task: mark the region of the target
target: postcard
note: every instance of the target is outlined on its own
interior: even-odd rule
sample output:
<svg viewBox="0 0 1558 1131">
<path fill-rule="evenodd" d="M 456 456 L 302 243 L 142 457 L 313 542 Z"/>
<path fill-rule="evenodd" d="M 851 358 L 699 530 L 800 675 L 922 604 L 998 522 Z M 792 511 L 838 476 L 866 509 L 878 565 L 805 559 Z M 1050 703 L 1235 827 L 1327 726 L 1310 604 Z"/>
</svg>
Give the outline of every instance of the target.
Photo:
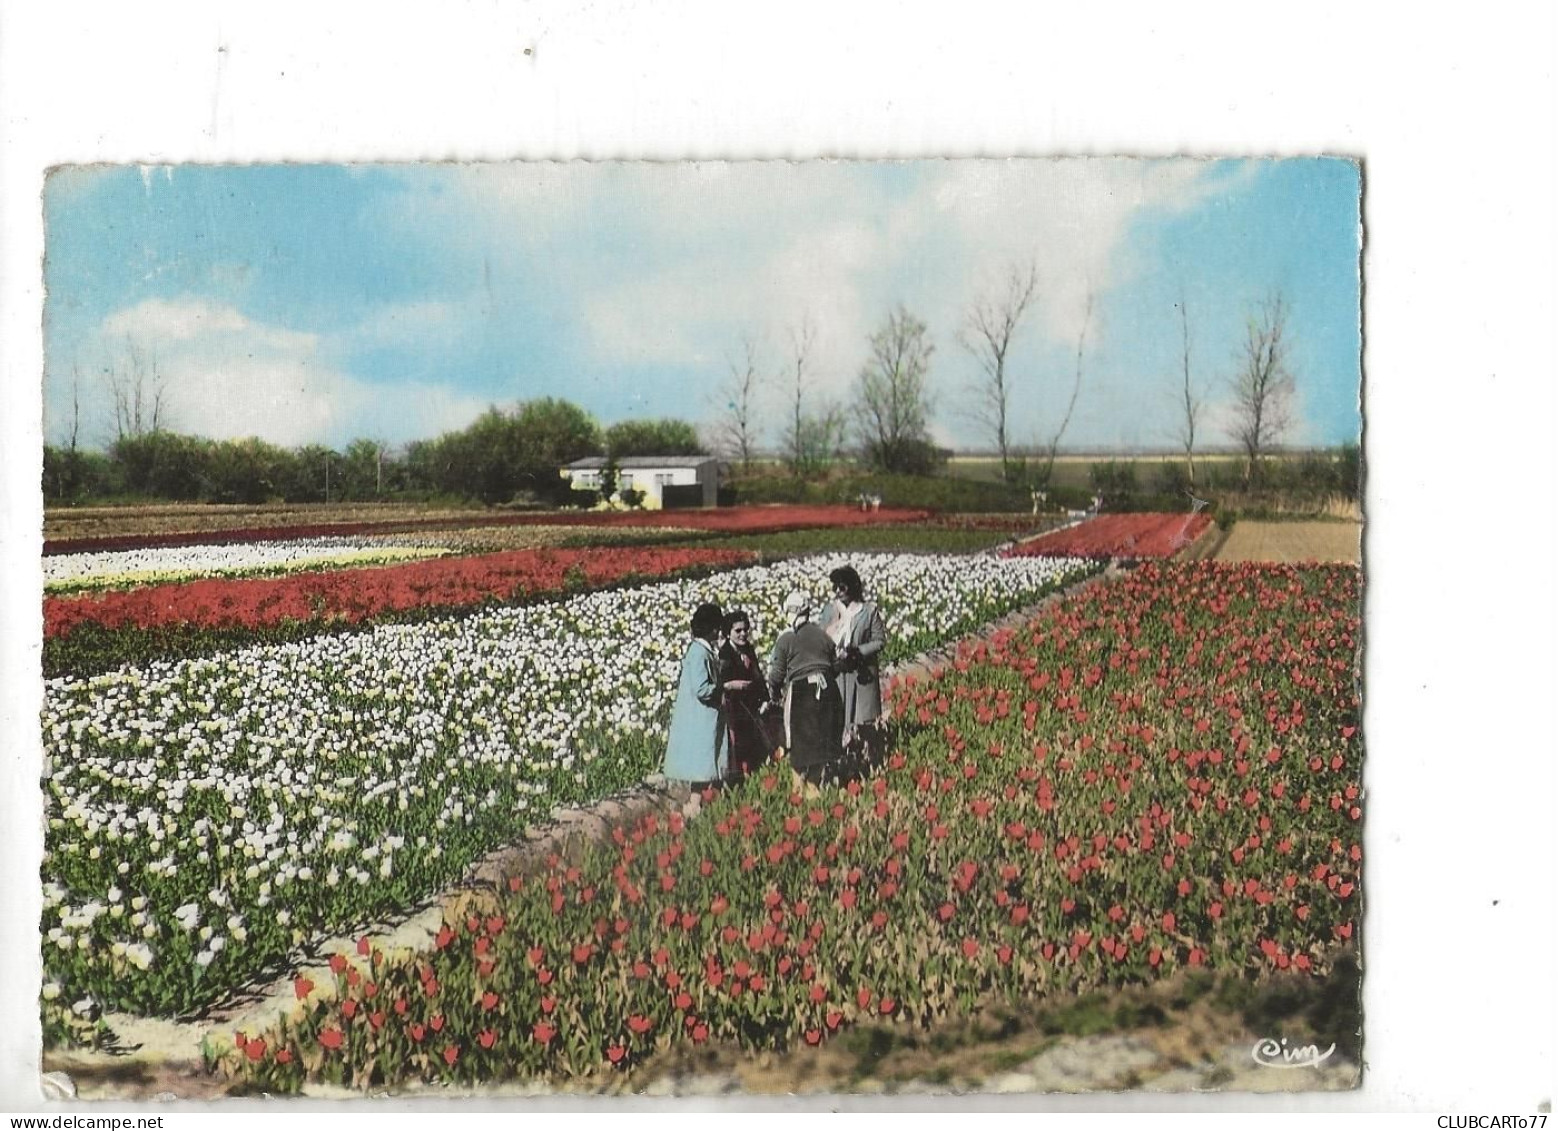
<svg viewBox="0 0 1558 1131">
<path fill-rule="evenodd" d="M 686 1096 L 1335 1091 L 1363 1078 L 1361 166 L 1351 158 L 62 166 L 47 177 L 45 275 L 41 1073 L 60 1099 L 587 1094 Z"/>
</svg>

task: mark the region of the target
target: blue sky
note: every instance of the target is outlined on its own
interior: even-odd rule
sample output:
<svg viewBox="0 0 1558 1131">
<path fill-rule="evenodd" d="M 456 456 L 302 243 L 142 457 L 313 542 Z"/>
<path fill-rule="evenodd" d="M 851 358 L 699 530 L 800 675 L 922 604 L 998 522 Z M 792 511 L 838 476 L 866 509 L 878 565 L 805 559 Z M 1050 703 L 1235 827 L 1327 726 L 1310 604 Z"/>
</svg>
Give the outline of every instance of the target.
<svg viewBox="0 0 1558 1131">
<path fill-rule="evenodd" d="M 256 436 L 287 445 L 371 437 L 394 445 L 465 425 L 486 407 L 552 394 L 575 400 L 606 424 L 638 415 L 678 415 L 704 424 L 717 415 L 721 388 L 747 337 L 756 345 L 769 416 L 777 422 L 788 335 L 805 319 L 815 330 L 810 398 L 847 404 L 871 333 L 900 302 L 930 326 L 935 435 L 961 450 L 989 445 L 963 409 L 977 368 L 957 337 L 968 306 L 1016 264 L 1036 264 L 1040 293 L 1010 355 L 1012 435 L 1019 444 L 1047 441 L 1065 408 L 1088 295 L 1085 378 L 1064 446 L 1099 448 L 1172 446 L 1180 344 L 1177 301 L 1188 303 L 1194 375 L 1208 404 L 1205 441 L 1225 444 L 1227 385 L 1249 313 L 1276 289 L 1291 305 L 1292 364 L 1299 391 L 1293 444 L 1335 444 L 1359 437 L 1359 170 L 1344 160 L 1227 161 L 1075 159 L 885 163 L 551 163 L 411 166 L 81 167 L 54 172 L 47 185 L 45 437 L 56 442 L 70 430 L 73 383 L 79 392 L 82 442 L 101 446 L 113 434 L 102 372 L 154 358 L 165 385 L 167 426 L 214 437 Z"/>
</svg>

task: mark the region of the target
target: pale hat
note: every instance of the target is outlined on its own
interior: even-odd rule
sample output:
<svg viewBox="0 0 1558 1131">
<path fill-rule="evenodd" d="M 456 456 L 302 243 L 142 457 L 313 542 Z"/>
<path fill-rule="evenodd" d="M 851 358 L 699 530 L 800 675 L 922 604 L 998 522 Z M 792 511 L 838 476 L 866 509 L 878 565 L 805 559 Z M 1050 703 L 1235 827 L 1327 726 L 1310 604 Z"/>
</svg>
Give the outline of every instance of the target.
<svg viewBox="0 0 1558 1131">
<path fill-rule="evenodd" d="M 812 607 L 812 599 L 806 594 L 797 590 L 789 593 L 784 600 L 783 609 L 786 615 L 791 619 L 810 612 Z"/>
</svg>

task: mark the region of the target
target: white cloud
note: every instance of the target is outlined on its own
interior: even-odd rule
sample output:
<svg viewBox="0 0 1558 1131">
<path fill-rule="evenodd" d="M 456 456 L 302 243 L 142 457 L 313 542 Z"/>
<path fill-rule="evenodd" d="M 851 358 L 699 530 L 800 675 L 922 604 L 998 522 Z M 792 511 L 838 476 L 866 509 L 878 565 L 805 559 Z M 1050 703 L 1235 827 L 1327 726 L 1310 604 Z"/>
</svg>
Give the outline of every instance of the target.
<svg viewBox="0 0 1558 1131">
<path fill-rule="evenodd" d="M 150 299 L 114 313 L 104 320 L 99 334 L 106 339 L 124 338 L 140 346 L 155 349 L 166 345 L 186 342 L 194 338 L 239 333 L 255 334 L 258 329 L 235 308 L 198 299 Z M 308 345 L 303 336 L 277 330 L 260 338 L 265 346 L 285 349 Z"/>
<path fill-rule="evenodd" d="M 163 426 L 216 439 L 255 436 L 287 447 L 316 442 L 343 443 L 360 435 L 397 443 L 469 424 L 486 403 L 452 387 L 412 381 L 372 382 L 344 373 L 321 359 L 331 341 L 318 335 L 255 322 L 233 307 L 195 298 L 146 301 L 106 317 L 86 353 L 94 362 L 85 372 L 98 374 L 106 367 L 125 375 L 130 372 L 132 350 L 138 351 L 149 388 L 153 363 L 165 391 Z M 103 381 L 84 376 L 80 384 L 83 442 L 112 436 L 112 400 Z M 381 315 L 378 324 L 357 329 L 384 335 L 441 322 L 446 315 L 436 304 L 419 304 Z M 52 374 L 47 402 L 61 406 L 71 404 L 70 374 Z M 70 420 L 50 418 L 47 432 L 56 442 L 68 435 Z"/>
<path fill-rule="evenodd" d="M 870 334 L 899 301 L 926 321 L 937 350 L 932 372 L 944 437 L 980 443 L 956 410 L 973 372 L 972 364 L 955 339 L 970 301 L 1016 265 L 1032 261 L 1039 276 L 1039 300 L 1011 359 L 1027 373 L 1048 374 L 1038 394 L 1024 394 L 1018 407 L 1020 429 L 1048 436 L 1065 405 L 1048 404 L 1067 373 L 1052 372 L 1057 355 L 1073 350 L 1090 295 L 1095 296 L 1089 349 L 1106 340 L 1101 297 L 1142 270 L 1131 249 L 1132 228 L 1143 216 L 1182 212 L 1249 175 L 1248 166 L 1113 159 L 930 162 L 875 167 L 850 163 L 530 166 L 516 171 L 485 170 L 461 181 L 465 235 L 482 239 L 484 257 L 512 255 L 518 271 L 539 260 L 561 308 L 582 311 L 578 350 L 581 368 L 611 374 L 630 368 L 664 366 L 704 372 L 711 388 L 725 376 L 724 359 L 747 334 L 767 340 L 769 369 L 782 367 L 789 328 L 808 318 L 817 332 L 811 361 L 822 394 L 846 401 Z M 1093 409 L 1123 404 L 1129 421 L 1141 391 L 1115 396 L 1094 371 L 1069 436 L 1114 428 Z M 552 256 L 553 246 L 572 246 L 592 225 L 600 229 L 597 256 Z"/>
<path fill-rule="evenodd" d="M 474 167 L 456 174 L 455 191 L 430 191 L 412 185 L 396 209 L 401 222 L 428 231 L 453 232 L 487 262 L 544 276 L 562 308 L 582 311 L 582 359 L 603 368 L 662 363 L 694 364 L 720 358 L 744 333 L 778 333 L 807 313 L 816 323 L 829 370 L 853 374 L 868 335 L 895 302 L 904 301 L 929 323 L 946 356 L 967 301 L 1014 262 L 1033 260 L 1041 276 L 1035 335 L 1057 342 L 1074 342 L 1088 293 L 1106 291 L 1137 269 L 1124 252 L 1131 225 L 1146 210 L 1176 212 L 1192 206 L 1226 179 L 1225 166 L 1118 159 L 1049 160 L 925 162 L 878 166 L 851 163 L 543 164 Z M 566 245 L 575 255 L 551 254 Z"/>
</svg>

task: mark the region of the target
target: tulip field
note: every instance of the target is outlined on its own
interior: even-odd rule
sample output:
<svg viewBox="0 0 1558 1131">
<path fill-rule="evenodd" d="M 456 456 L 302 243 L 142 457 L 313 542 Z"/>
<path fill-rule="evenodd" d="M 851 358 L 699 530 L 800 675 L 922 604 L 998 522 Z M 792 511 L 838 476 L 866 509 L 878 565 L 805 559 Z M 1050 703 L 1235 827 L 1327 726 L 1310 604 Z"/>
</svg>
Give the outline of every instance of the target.
<svg viewBox="0 0 1558 1131">
<path fill-rule="evenodd" d="M 295 574 L 282 577 L 191 581 L 150 585 L 104 593 L 47 598 L 44 603 L 44 638 L 63 637 L 87 622 L 107 628 L 152 628 L 168 625 L 261 630 L 288 621 L 326 620 L 359 623 L 392 613 L 473 607 L 491 600 L 560 592 L 573 578 L 580 586 L 600 586 L 632 577 L 651 577 L 699 567 L 727 567 L 752 561 L 751 555 L 736 550 L 632 548 L 527 550 L 406 563 L 377 569 Z"/>
<path fill-rule="evenodd" d="M 115 552 L 52 555 L 43 559 L 44 589 L 50 593 L 135 586 L 219 576 L 232 577 L 357 566 L 380 565 L 442 555 L 443 548 L 367 544 L 355 539 L 317 539 L 313 540 L 258 542 L 233 546 L 162 547 Z"/>
<path fill-rule="evenodd" d="M 672 511 L 562 511 L 474 517 L 468 515 L 303 523 L 283 525 L 227 527 L 219 530 L 168 530 L 52 538 L 45 541 L 43 555 L 124 551 L 162 547 L 240 544 L 264 540 L 290 541 L 457 528 L 565 525 L 599 529 L 620 529 L 672 527 L 729 533 L 760 533 L 921 521 L 930 516 L 923 510 L 892 507 L 870 512 L 842 505 L 811 506 L 779 505 Z"/>
<path fill-rule="evenodd" d="M 1245 978 L 1282 970 L 1320 976 L 1354 941 L 1360 897 L 1359 574 L 1355 568 L 1196 564 L 1151 565 L 1074 595 L 1024 627 L 964 648 L 940 676 L 894 687 L 894 743 L 881 769 L 846 785 L 802 792 L 779 767 L 708 798 L 698 816 L 646 817 L 574 859 L 549 858 L 488 906 L 450 919 L 427 954 L 388 956 L 368 938 L 332 959 L 334 985 L 297 979 L 295 1013 L 269 1030 L 235 1032 L 217 1059 L 226 1071 L 266 1090 L 293 1091 L 312 1078 L 370 1088 L 418 1081 L 468 1083 L 508 1077 L 605 1077 L 701 1044 L 752 1052 L 822 1045 L 861 1025 L 930 1029 L 992 1000 L 1014 1003 L 1157 979 L 1196 969 Z"/>
<path fill-rule="evenodd" d="M 1215 977 L 1322 976 L 1354 948 L 1361 894 L 1360 572 L 1356 566 L 1169 561 L 1206 529 L 1204 516 L 1112 514 L 984 552 L 1043 526 L 1017 516 L 874 520 L 847 508 L 759 508 L 703 521 L 714 541 L 621 545 L 579 545 L 492 550 L 430 526 L 406 536 L 258 528 L 196 542 L 174 534 L 45 556 L 44 1025 L 50 1043 L 73 1040 L 72 1013 L 188 1018 L 252 985 L 292 978 L 291 1013 L 221 1035 L 207 1062 L 236 1086 L 285 1093 L 322 1081 L 367 1088 L 531 1078 L 598 1086 L 704 1048 L 735 1058 L 825 1046 L 864 1026 L 932 1033 L 984 1009 L 1159 982 L 1196 971 Z M 376 930 L 459 880 L 478 858 L 521 839 L 553 813 L 635 787 L 659 769 L 690 611 L 702 600 L 747 610 L 764 656 L 790 589 L 823 594 L 829 569 L 849 562 L 889 623 L 889 665 L 964 640 L 940 669 L 890 680 L 887 748 L 875 768 L 843 784 L 804 788 L 778 763 L 682 812 L 638 817 L 563 856 L 538 857 L 500 891 L 457 905 L 426 953 L 383 949 Z M 361 939 L 330 958 L 331 978 L 299 974 L 311 944 L 341 935 Z M 1067 593 L 1024 624 L 970 634 L 1061 589 Z M 1126 567 L 1082 588 L 1111 558 Z M 843 517 L 808 535 L 791 526 Z"/>
<path fill-rule="evenodd" d="M 283 966 L 307 940 L 400 912 L 458 878 L 476 857 L 514 840 L 559 805 L 584 803 L 642 781 L 658 768 L 690 612 L 703 599 L 746 608 L 764 647 L 774 638 L 780 603 L 791 588 L 820 591 L 840 555 L 749 567 L 750 555 L 738 551 L 601 549 L 480 556 L 274 578 L 225 578 L 45 600 L 47 633 L 69 633 L 72 617 L 105 619 L 140 632 L 219 615 L 257 621 L 287 615 L 298 592 L 346 620 L 413 605 L 428 613 L 413 623 L 375 623 L 356 630 L 253 643 L 212 655 L 167 658 L 47 679 L 42 722 L 47 810 L 43 933 L 46 1000 L 166 1017 L 188 1014 Z M 1097 569 L 1081 559 L 1011 560 L 932 555 L 852 555 L 893 627 L 888 660 L 903 658 L 962 635 Z M 571 572 L 593 591 L 573 592 L 559 583 Z"/>
<path fill-rule="evenodd" d="M 1009 556 L 1074 556 L 1098 558 L 1157 559 L 1170 557 L 1189 546 L 1211 526 L 1211 519 L 1203 514 L 1124 513 L 1104 515 L 1027 541 L 1009 550 Z"/>
</svg>

